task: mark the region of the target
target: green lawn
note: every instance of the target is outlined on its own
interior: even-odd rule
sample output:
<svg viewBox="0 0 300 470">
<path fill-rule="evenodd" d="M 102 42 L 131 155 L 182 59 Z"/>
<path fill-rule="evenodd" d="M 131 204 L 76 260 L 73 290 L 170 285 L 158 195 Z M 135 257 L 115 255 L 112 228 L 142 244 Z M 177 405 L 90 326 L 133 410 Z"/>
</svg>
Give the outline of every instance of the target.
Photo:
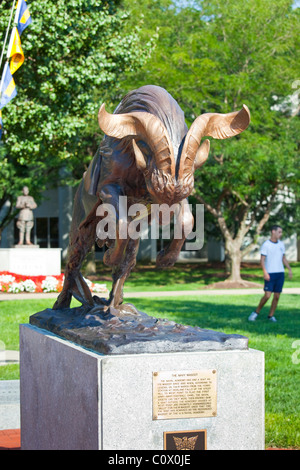
<svg viewBox="0 0 300 470">
<path fill-rule="evenodd" d="M 192 290 L 196 290 L 205 288 L 212 284 L 226 279 L 224 264 L 220 263 L 216 264 L 200 263 L 176 263 L 173 268 L 164 270 L 157 270 L 153 264 L 144 265 L 139 263 L 131 273 L 125 285 L 125 292 L 148 291 L 157 291 Z M 262 285 L 264 284 L 261 267 L 255 264 L 244 263 L 241 270 L 243 280 L 250 281 Z M 111 284 L 111 279 L 110 270 L 101 263 L 97 263 L 97 275 L 90 278 L 101 283 L 105 282 L 110 290 Z M 291 264 L 293 275 L 292 281 L 290 280 L 286 269 L 285 287 L 300 287 L 300 262 Z"/>
<path fill-rule="evenodd" d="M 242 334 L 249 338 L 249 347 L 265 351 L 266 441 L 266 447 L 291 447 L 300 448 L 300 409 L 299 401 L 300 379 L 299 368 L 297 351 L 295 341 L 299 341 L 300 325 L 299 311 L 300 305 L 300 296 L 287 294 L 281 296 L 277 313 L 278 323 L 271 323 L 267 321 L 268 306 L 263 310 L 262 315 L 255 323 L 248 322 L 247 318 L 252 309 L 257 305 L 261 295 L 250 294 L 239 296 L 234 295 L 218 296 L 195 296 L 183 297 L 126 299 L 148 314 L 162 318 L 168 318 L 178 322 L 226 332 Z M 13 300 L 0 302 L 0 338 L 5 344 L 7 349 L 18 349 L 18 328 L 20 323 L 27 323 L 29 315 L 52 305 L 52 300 L 28 301 Z M 0 379 L 17 379 L 19 375 L 19 367 L 14 365 L 0 367 Z"/>
</svg>

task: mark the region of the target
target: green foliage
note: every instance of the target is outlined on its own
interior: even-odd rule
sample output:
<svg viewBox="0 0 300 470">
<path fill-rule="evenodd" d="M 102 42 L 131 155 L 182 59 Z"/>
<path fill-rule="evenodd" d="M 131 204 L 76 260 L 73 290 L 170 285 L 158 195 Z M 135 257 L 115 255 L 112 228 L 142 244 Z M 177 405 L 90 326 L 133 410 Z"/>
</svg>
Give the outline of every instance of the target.
<svg viewBox="0 0 300 470">
<path fill-rule="evenodd" d="M 4 133 L 1 143 L 0 208 L 7 199 L 13 205 L 17 193 L 25 183 L 30 187 L 31 194 L 38 200 L 45 185 L 57 180 L 59 168 L 64 167 L 64 174 L 77 178 L 81 177 L 95 150 L 100 137 L 100 130 L 96 127 L 98 107 L 105 100 L 109 102 L 113 99 L 116 85 L 124 73 L 135 70 L 143 64 L 150 50 L 140 43 L 138 28 L 125 32 L 124 28 L 128 14 L 119 8 L 119 1 L 85 0 L 32 0 L 28 5 L 33 22 L 26 29 L 20 38 L 26 61 L 14 75 L 18 94 L 3 110 Z M 0 6 L 0 36 L 4 38 L 12 1 L 3 1 Z"/>
<path fill-rule="evenodd" d="M 278 196 L 270 206 L 271 195 L 281 191 L 294 192 L 299 180 L 299 157 L 297 133 L 299 133 L 299 117 L 293 117 L 279 106 L 274 108 L 275 103 L 282 103 L 293 92 L 292 85 L 297 78 L 299 57 L 299 12 L 291 9 L 292 1 L 282 0 L 278 2 L 251 0 L 242 4 L 235 0 L 231 0 L 230 5 L 217 1 L 201 2 L 202 12 L 208 18 L 206 42 L 210 45 L 210 53 L 214 58 L 218 79 L 215 95 L 210 99 L 212 111 L 227 112 L 241 107 L 242 103 L 246 103 L 250 108 L 252 121 L 247 131 L 239 137 L 225 142 L 212 142 L 212 156 L 203 170 L 199 171 L 197 189 L 206 201 L 221 211 L 233 237 L 237 234 L 242 219 L 246 211 L 254 228 L 268 210 L 270 211 L 278 205 Z M 206 190 L 208 179 L 213 190 L 212 193 Z"/>
</svg>

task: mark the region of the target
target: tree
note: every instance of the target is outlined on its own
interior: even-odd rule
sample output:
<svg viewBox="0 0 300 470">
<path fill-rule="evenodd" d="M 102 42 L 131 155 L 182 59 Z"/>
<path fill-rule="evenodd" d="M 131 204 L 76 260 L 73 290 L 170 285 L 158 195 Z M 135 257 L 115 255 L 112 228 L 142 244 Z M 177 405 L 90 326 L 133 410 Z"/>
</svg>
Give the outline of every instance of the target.
<svg viewBox="0 0 300 470">
<path fill-rule="evenodd" d="M 209 160 L 195 174 L 195 199 L 204 204 L 208 212 L 214 219 L 224 238 L 226 253 L 231 262 L 230 280 L 241 283 L 240 266 L 242 258 L 253 249 L 258 237 L 275 217 L 280 223 L 281 215 L 275 212 L 279 208 L 290 217 L 294 216 L 293 224 L 295 230 L 295 194 L 298 190 L 300 170 L 298 141 L 299 131 L 299 116 L 285 105 L 289 96 L 295 93 L 293 86 L 299 77 L 299 8 L 292 9 L 293 0 L 279 0 L 275 3 L 271 0 L 250 0 L 243 2 L 232 0 L 225 2 L 218 0 L 190 1 L 190 8 L 172 11 L 165 10 L 164 25 L 160 31 L 159 41 L 147 74 L 148 82 L 162 85 L 175 97 L 184 110 L 187 121 L 190 125 L 197 115 L 207 112 L 227 113 L 241 108 L 244 102 L 251 110 L 252 121 L 248 129 L 240 136 L 224 141 L 212 140 Z M 285 202 L 287 194 L 290 198 L 290 203 Z"/>
<path fill-rule="evenodd" d="M 14 202 L 23 185 L 27 185 L 36 200 L 40 200 L 42 190 L 53 181 L 57 183 L 62 173 L 69 177 L 68 183 L 72 184 L 81 178 L 101 136 L 97 126 L 97 114 L 100 104 L 105 100 L 109 106 L 114 97 L 115 88 L 124 74 L 138 69 L 144 62 L 149 53 L 149 47 L 141 44 L 137 28 L 124 32 L 128 15 L 120 6 L 120 1 L 90 0 L 32 0 L 27 3 L 33 21 L 20 37 L 25 57 L 25 62 L 14 75 L 18 95 L 2 109 L 4 130 L 0 146 L 0 232 L 14 216 Z M 0 6 L 0 33 L 3 39 L 7 27 L 12 1 L 3 1 Z"/>
<path fill-rule="evenodd" d="M 273 108 L 275 100 L 283 101 L 292 92 L 292 85 L 297 76 L 299 57 L 299 47 L 297 56 L 297 44 L 299 40 L 299 12 L 292 10 L 290 1 L 282 0 L 275 4 L 267 1 L 252 0 L 244 4 L 231 0 L 230 5 L 215 1 L 201 3 L 202 13 L 209 19 L 207 28 L 214 59 L 220 72 L 216 95 L 212 97 L 216 108 L 219 99 L 218 109 L 235 110 L 245 102 L 250 108 L 252 115 L 252 123 L 248 130 L 239 138 L 213 144 L 212 159 L 199 175 L 196 187 L 198 201 L 202 202 L 218 223 L 225 241 L 225 250 L 231 262 L 231 273 L 229 280 L 241 282 L 240 267 L 241 259 L 252 250 L 267 223 L 280 204 L 289 196 L 293 203 L 294 195 L 299 179 L 299 151 L 296 137 L 299 132 L 299 118 L 283 111 L 282 107 Z M 295 215 L 296 206 L 294 202 L 291 206 Z M 280 213 L 276 216 L 280 223 Z M 244 243 L 247 235 L 248 243 Z"/>
</svg>

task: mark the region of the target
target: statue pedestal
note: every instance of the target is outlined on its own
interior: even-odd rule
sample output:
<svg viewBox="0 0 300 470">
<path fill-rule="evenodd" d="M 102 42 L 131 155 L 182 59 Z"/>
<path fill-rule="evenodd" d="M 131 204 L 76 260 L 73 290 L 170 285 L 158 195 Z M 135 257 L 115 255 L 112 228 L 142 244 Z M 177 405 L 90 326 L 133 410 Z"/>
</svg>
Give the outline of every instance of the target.
<svg viewBox="0 0 300 470">
<path fill-rule="evenodd" d="M 61 248 L 39 248 L 34 245 L 24 245 L 17 248 L 4 248 L 0 249 L 0 271 L 7 271 L 18 274 L 30 276 L 49 275 L 61 275 Z"/>
<path fill-rule="evenodd" d="M 18 249 L 27 249 L 40 248 L 40 246 L 38 245 L 33 244 L 29 245 L 17 245 L 19 244 L 15 245 L 14 244 L 13 248 Z"/>
<path fill-rule="evenodd" d="M 25 450 L 98 450 L 163 450 L 166 433 L 183 432 L 189 436 L 201 431 L 208 450 L 242 449 L 264 450 L 264 352 L 249 349 L 238 350 L 109 355 L 105 355 L 91 351 L 33 325 L 20 325 L 20 336 L 21 448 Z M 196 378 L 199 374 L 202 378 L 197 386 Z M 211 372 L 215 378 L 212 386 L 210 376 Z M 196 409 L 202 416 L 194 416 Z M 182 397 L 176 404 L 177 396 Z M 170 414 L 164 417 L 162 413 Z"/>
</svg>

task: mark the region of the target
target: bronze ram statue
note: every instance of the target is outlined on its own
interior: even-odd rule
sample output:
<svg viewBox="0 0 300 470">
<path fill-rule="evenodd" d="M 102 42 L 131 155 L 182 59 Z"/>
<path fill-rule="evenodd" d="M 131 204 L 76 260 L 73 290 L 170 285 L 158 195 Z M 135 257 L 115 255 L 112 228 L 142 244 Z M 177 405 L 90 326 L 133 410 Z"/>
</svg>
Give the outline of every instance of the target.
<svg viewBox="0 0 300 470">
<path fill-rule="evenodd" d="M 127 196 L 127 204 L 142 203 L 148 207 L 152 204 L 179 204 L 180 209 L 177 220 L 184 228 L 193 226 L 193 216 L 188 209 L 187 198 L 191 193 L 194 185 L 194 171 L 204 163 L 208 156 L 210 144 L 208 138 L 200 145 L 202 137 L 209 136 L 219 140 L 237 135 L 246 129 L 250 121 L 250 113 L 245 104 L 240 111 L 227 114 L 207 113 L 196 118 L 188 131 L 183 112 L 178 104 L 166 90 L 157 86 L 148 85 L 130 92 L 120 103 L 113 114 L 109 114 L 102 105 L 98 114 L 99 125 L 105 136 L 76 193 L 65 274 L 64 286 L 53 308 L 62 309 L 70 307 L 72 295 L 84 305 L 91 306 L 102 304 L 104 310 L 108 309 L 118 316 L 122 315 L 123 285 L 135 265 L 139 242 L 137 239 L 119 237 L 120 224 L 129 223 L 120 216 L 120 196 Z M 105 243 L 109 247 L 104 256 L 104 263 L 112 268 L 113 286 L 108 300 L 98 298 L 92 295 L 80 272 L 81 265 L 85 257 L 96 241 L 101 247 Z M 103 204 L 109 204 L 114 207 L 118 224 L 115 239 L 97 239 L 96 231 L 100 218 L 96 210 Z M 167 248 L 157 255 L 157 267 L 173 266 L 185 240 L 184 234 L 180 239 L 172 239 Z"/>
</svg>

